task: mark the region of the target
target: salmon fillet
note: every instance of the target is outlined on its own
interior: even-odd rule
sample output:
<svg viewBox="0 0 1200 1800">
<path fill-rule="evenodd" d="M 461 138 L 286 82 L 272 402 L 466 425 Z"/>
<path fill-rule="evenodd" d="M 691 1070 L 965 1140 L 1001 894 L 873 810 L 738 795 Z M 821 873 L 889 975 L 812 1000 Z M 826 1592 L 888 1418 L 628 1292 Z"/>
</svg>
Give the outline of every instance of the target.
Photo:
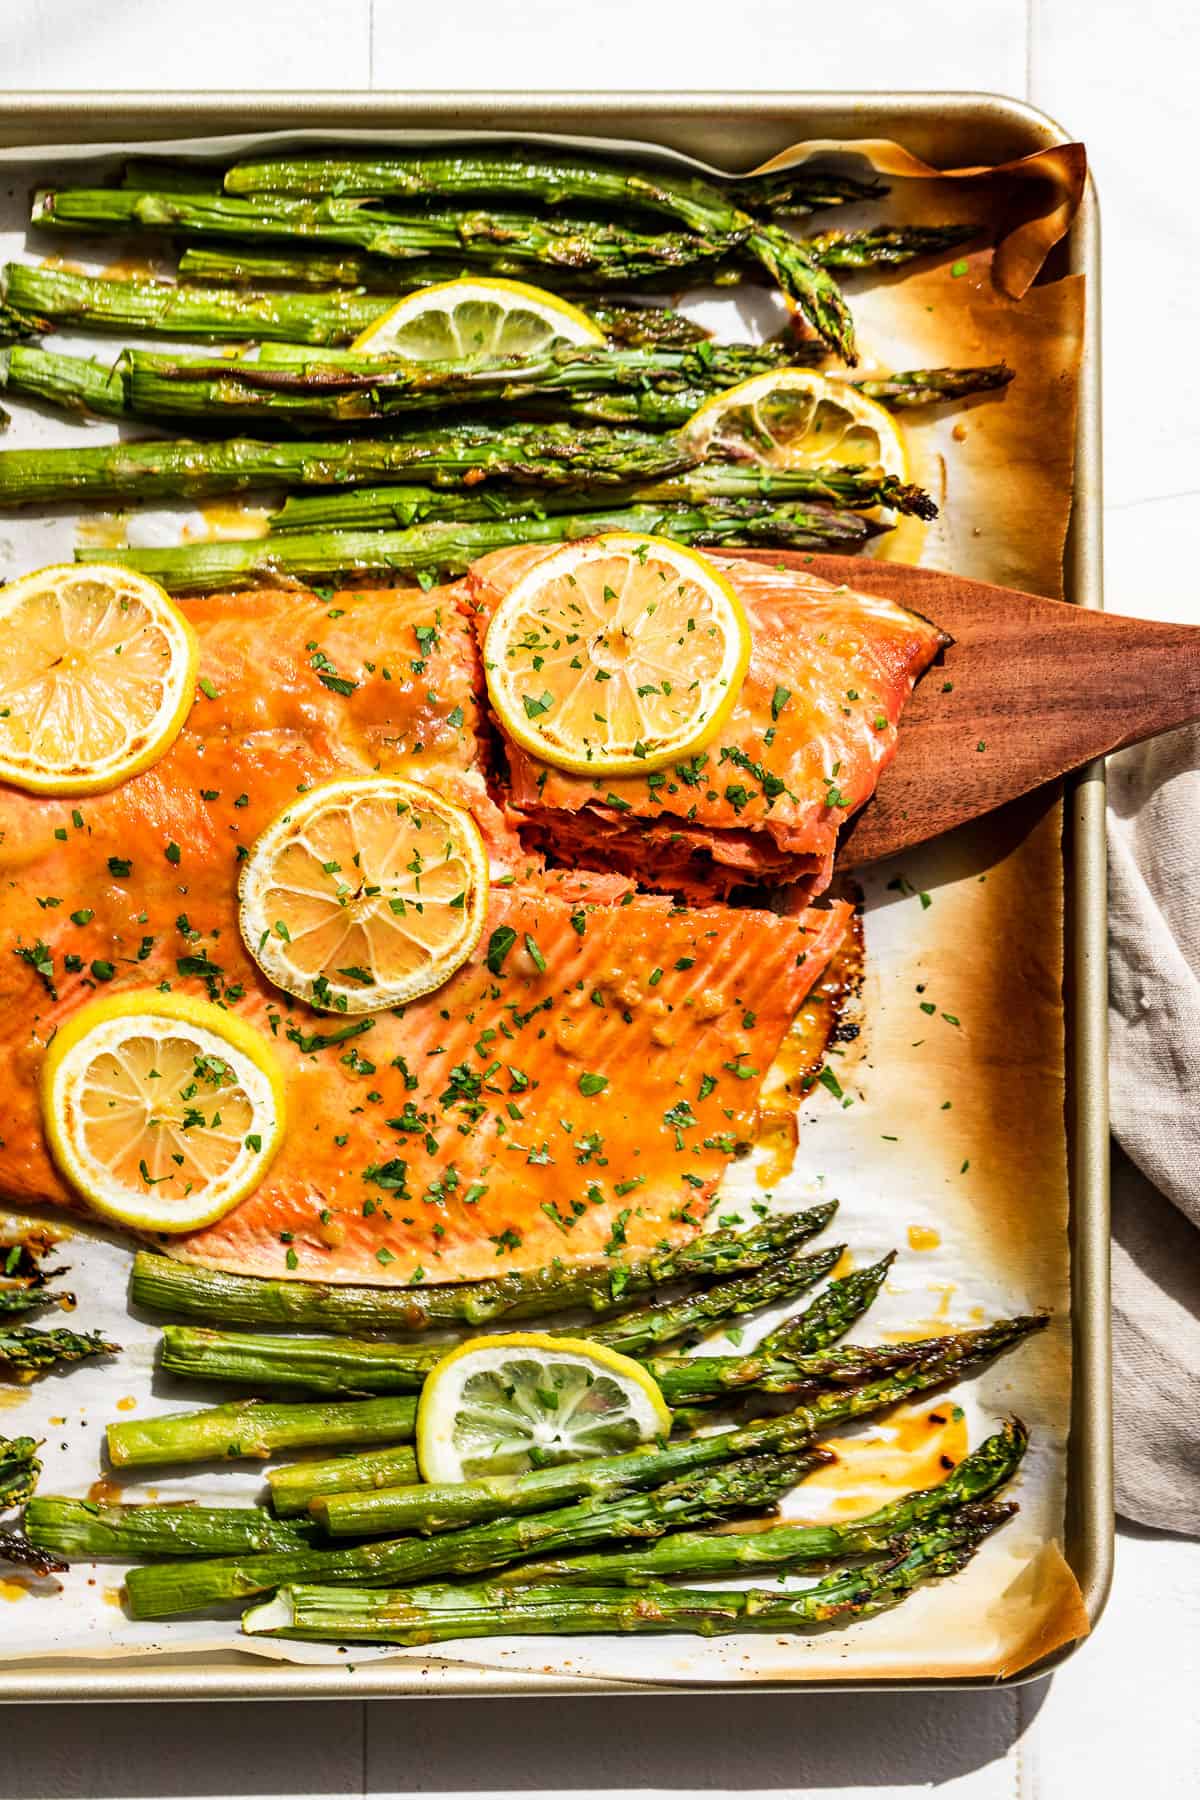
<svg viewBox="0 0 1200 1800">
<path fill-rule="evenodd" d="M 636 896 L 624 875 L 543 869 L 487 795 L 478 729 L 478 659 L 460 591 L 267 592 L 186 602 L 200 641 L 202 687 L 179 739 L 157 764 L 109 793 L 70 801 L 0 791 L 0 1191 L 21 1202 L 72 1203 L 43 1138 L 36 1083 L 45 1049 L 58 1025 L 95 992 L 159 986 L 219 1001 L 270 1035 L 287 1077 L 289 1126 L 284 1145 L 258 1189 L 216 1225 L 165 1246 L 183 1257 L 250 1273 L 383 1283 L 474 1278 L 500 1269 L 692 1234 L 737 1144 L 750 1136 L 761 1080 L 796 1010 L 841 938 L 849 908 L 836 905 L 785 919 L 764 911 L 680 908 L 660 896 Z M 238 934 L 236 887 L 240 853 L 305 785 L 382 768 L 424 781 L 472 809 L 487 842 L 494 886 L 479 950 L 447 984 L 404 1010 L 350 1021 L 291 1000 L 262 977 Z"/>
<path fill-rule="evenodd" d="M 675 768 L 643 775 L 598 779 L 554 769 L 507 741 L 510 806 L 531 841 L 567 861 L 624 870 L 643 884 L 701 900 L 720 898 L 746 882 L 800 883 L 801 899 L 822 893 L 830 880 L 838 830 L 869 797 L 895 753 L 900 715 L 913 687 L 946 640 L 937 628 L 886 599 L 855 592 L 794 570 L 729 559 L 722 566 L 744 604 L 754 638 L 749 667 L 736 707 L 713 744 Z M 552 552 L 541 545 L 496 551 L 473 566 L 462 584 L 481 640 L 501 597 L 528 568 Z"/>
</svg>

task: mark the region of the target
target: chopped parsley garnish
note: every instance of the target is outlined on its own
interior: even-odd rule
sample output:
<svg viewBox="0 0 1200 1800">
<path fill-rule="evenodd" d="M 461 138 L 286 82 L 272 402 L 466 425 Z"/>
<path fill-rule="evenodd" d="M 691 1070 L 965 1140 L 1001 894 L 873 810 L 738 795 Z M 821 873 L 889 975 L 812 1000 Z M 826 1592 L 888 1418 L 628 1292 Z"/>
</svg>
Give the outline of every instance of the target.
<svg viewBox="0 0 1200 1800">
<path fill-rule="evenodd" d="M 818 1080 L 831 1094 L 836 1099 L 841 1100 L 843 1096 L 843 1090 L 833 1070 L 826 1065 L 819 1073 Z"/>
<path fill-rule="evenodd" d="M 14 953 L 27 963 L 42 980 L 53 1000 L 58 998 L 54 977 L 53 956 L 49 946 L 39 939 L 33 946 L 18 946 Z"/>
<path fill-rule="evenodd" d="M 506 926 L 495 929 L 489 939 L 485 961 L 490 972 L 497 975 L 501 972 L 504 962 L 516 941 L 516 931 Z"/>
</svg>

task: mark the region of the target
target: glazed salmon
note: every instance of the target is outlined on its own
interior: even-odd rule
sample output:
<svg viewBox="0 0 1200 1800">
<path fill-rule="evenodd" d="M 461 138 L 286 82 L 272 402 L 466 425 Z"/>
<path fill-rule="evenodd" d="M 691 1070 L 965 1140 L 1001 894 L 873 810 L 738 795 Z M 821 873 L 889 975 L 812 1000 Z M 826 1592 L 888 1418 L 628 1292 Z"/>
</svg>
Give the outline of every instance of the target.
<svg viewBox="0 0 1200 1800">
<path fill-rule="evenodd" d="M 783 919 L 763 910 L 689 909 L 634 892 L 623 875 L 544 870 L 487 795 L 478 729 L 478 660 L 459 592 L 445 590 L 341 593 L 265 592 L 189 602 L 201 647 L 201 688 L 180 738 L 156 765 L 109 793 L 69 802 L 0 789 L 0 1192 L 23 1202 L 71 1203 L 43 1139 L 36 1085 L 45 1049 L 57 1026 L 91 994 L 162 985 L 223 1003 L 269 1035 L 287 1072 L 289 1127 L 285 1143 L 258 1190 L 215 1226 L 167 1245 L 182 1256 L 251 1273 L 388 1283 L 479 1277 L 498 1268 L 687 1235 L 701 1222 L 730 1157 L 751 1134 L 760 1083 L 794 1013 L 841 938 L 849 909 L 842 904 Z M 241 853 L 299 790 L 328 778 L 383 768 L 426 781 L 472 809 L 488 845 L 494 885 L 478 952 L 446 985 L 403 1011 L 350 1020 L 314 1010 L 273 988 L 247 954 L 238 931 L 236 885 Z"/>
<path fill-rule="evenodd" d="M 936 627 L 883 598 L 862 594 L 793 570 L 733 559 L 722 564 L 743 602 L 752 630 L 752 656 L 736 709 L 708 749 L 669 770 L 628 777 L 595 779 L 550 768 L 511 742 L 507 746 L 510 798 L 516 820 L 531 840 L 568 862 L 623 869 L 641 883 L 702 899 L 721 897 L 746 882 L 800 883 L 799 901 L 825 891 L 840 827 L 872 795 L 881 773 L 895 754 L 899 719 L 915 683 L 946 640 Z M 503 594 L 532 564 L 549 554 L 544 547 L 525 546 L 495 553 L 475 564 L 464 581 L 481 639 Z"/>
</svg>

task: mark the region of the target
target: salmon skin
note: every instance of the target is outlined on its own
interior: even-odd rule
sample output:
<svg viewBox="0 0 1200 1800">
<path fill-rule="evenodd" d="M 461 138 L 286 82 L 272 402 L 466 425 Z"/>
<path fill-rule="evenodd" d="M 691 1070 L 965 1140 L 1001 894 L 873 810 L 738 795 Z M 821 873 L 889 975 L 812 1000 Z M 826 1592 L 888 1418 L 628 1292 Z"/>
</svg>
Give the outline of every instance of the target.
<svg viewBox="0 0 1200 1800">
<path fill-rule="evenodd" d="M 552 768 L 506 740 L 511 807 L 530 840 L 572 863 L 623 870 L 643 884 L 702 900 L 724 897 L 746 882 L 799 883 L 801 902 L 828 887 L 839 829 L 870 797 L 895 752 L 900 715 L 916 681 L 947 640 L 936 627 L 884 598 L 860 593 L 796 571 L 736 560 L 721 561 L 744 606 L 753 633 L 750 663 L 736 707 L 717 738 L 705 750 L 668 770 L 601 780 Z M 552 553 L 542 546 L 523 546 L 494 553 L 472 566 L 463 583 L 481 640 L 502 597 L 533 564 Z"/>
<path fill-rule="evenodd" d="M 252 1274 L 385 1284 L 463 1279 L 693 1235 L 737 1146 L 751 1136 L 761 1080 L 794 1014 L 841 938 L 850 908 L 836 904 L 782 919 L 764 910 L 682 907 L 659 895 L 636 895 L 624 875 L 546 869 L 488 797 L 479 730 L 479 664 L 460 589 L 430 591 L 258 592 L 187 602 L 201 645 L 201 687 L 179 739 L 154 766 L 110 792 L 73 801 L 0 790 L 0 1189 L 20 1202 L 72 1204 L 43 1136 L 36 1082 L 55 1028 L 93 994 L 160 986 L 220 1002 L 268 1035 L 287 1075 L 289 1127 L 284 1145 L 256 1191 L 214 1226 L 163 1245 L 184 1258 Z M 242 852 L 299 791 L 331 778 L 383 770 L 425 782 L 471 809 L 486 840 L 494 885 L 478 950 L 447 984 L 404 1009 L 351 1020 L 314 1010 L 270 985 L 246 952 L 238 929 L 236 883 Z"/>
</svg>

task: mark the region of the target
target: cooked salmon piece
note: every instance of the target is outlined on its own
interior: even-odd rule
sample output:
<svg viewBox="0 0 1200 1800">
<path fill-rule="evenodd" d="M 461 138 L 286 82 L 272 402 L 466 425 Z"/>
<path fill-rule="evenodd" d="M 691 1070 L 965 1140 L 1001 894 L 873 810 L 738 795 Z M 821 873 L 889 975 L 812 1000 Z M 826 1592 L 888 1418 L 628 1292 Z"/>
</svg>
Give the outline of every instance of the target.
<svg viewBox="0 0 1200 1800">
<path fill-rule="evenodd" d="M 729 1159 L 751 1133 L 760 1083 L 794 1013 L 843 935 L 848 908 L 836 905 L 783 919 L 763 910 L 684 909 L 659 896 L 637 896 L 623 874 L 544 869 L 488 795 L 478 734 L 479 660 L 458 592 L 440 591 L 262 592 L 184 603 L 199 635 L 201 688 L 180 737 L 158 763 L 111 792 L 71 801 L 0 789 L 0 1192 L 21 1203 L 73 1203 L 46 1148 L 36 1087 L 45 1050 L 59 1024 L 94 993 L 165 986 L 224 1004 L 269 1035 L 287 1074 L 289 1126 L 284 1145 L 258 1189 L 215 1226 L 165 1245 L 178 1255 L 244 1272 L 384 1284 L 477 1277 L 495 1270 L 689 1235 L 702 1220 Z M 323 780 L 384 769 L 427 782 L 472 810 L 487 843 L 493 881 L 488 919 L 477 952 L 448 983 L 402 1011 L 349 1020 L 294 1001 L 263 978 L 238 934 L 236 883 L 242 852 L 299 791 Z"/>
<path fill-rule="evenodd" d="M 595 904 L 518 886 L 493 889 L 485 935 L 474 958 L 442 987 L 398 1014 L 376 1015 L 369 1033 L 305 1053 L 305 1033 L 329 1031 L 330 1019 L 280 1018 L 277 1034 L 288 1057 L 292 1125 L 283 1149 L 259 1189 L 221 1221 L 173 1246 L 185 1258 L 250 1274 L 303 1276 L 327 1282 L 444 1282 L 686 1238 L 701 1227 L 728 1162 L 753 1135 L 760 1084 L 796 1010 L 843 935 L 850 908 L 840 904 L 796 919 L 724 908 L 681 909 L 659 895 Z"/>
<path fill-rule="evenodd" d="M 720 897 L 747 883 L 801 883 L 800 901 L 828 887 L 839 829 L 872 795 L 881 773 L 895 754 L 900 715 L 916 681 L 946 641 L 938 628 L 886 599 L 839 587 L 802 572 L 741 560 L 721 561 L 742 601 L 753 633 L 750 663 L 736 707 L 713 744 L 673 768 L 634 776 L 595 778 L 554 769 L 507 741 L 508 797 L 515 820 L 535 843 L 567 861 L 623 870 L 643 884 L 702 900 Z M 496 551 L 473 566 L 458 591 L 467 593 L 481 641 L 501 597 L 530 566 L 551 552 L 541 545 Z"/>
</svg>

